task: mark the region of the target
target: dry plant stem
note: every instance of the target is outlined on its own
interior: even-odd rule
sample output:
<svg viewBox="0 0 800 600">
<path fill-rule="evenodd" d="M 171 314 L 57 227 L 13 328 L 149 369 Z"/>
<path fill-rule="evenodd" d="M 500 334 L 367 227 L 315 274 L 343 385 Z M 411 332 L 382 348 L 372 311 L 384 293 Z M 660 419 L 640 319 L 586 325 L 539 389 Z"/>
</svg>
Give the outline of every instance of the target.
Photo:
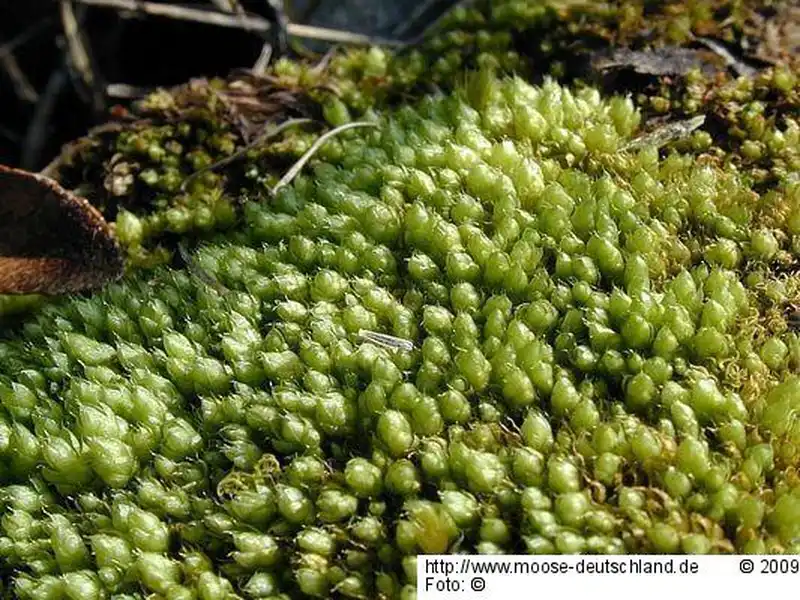
<svg viewBox="0 0 800 600">
<path fill-rule="evenodd" d="M 226 13 L 233 14 L 241 21 L 246 18 L 247 14 L 245 10 L 242 6 L 239 0 L 211 0 L 216 7 Z M 265 40 L 265 45 L 267 45 L 266 36 L 264 32 L 262 32 L 262 36 Z"/>
<path fill-rule="evenodd" d="M 219 11 L 230 14 L 246 14 L 243 8 L 238 0 L 209 0 L 215 7 Z"/>
<path fill-rule="evenodd" d="M 181 186 L 181 191 L 184 191 L 190 182 L 203 173 L 213 170 L 231 163 L 245 155 L 248 151 L 281 133 L 290 127 L 311 122 L 311 119 L 303 118 L 288 119 L 273 129 L 267 129 L 254 140 L 238 151 L 233 154 L 218 161 L 208 166 L 198 170 L 189 175 L 183 182 Z"/>
<path fill-rule="evenodd" d="M 744 63 L 735 57 L 723 46 L 714 40 L 709 38 L 701 37 L 694 37 L 697 41 L 703 44 L 723 59 L 728 67 L 733 69 L 739 75 L 749 77 L 753 76 L 758 70 Z"/>
<path fill-rule="evenodd" d="M 92 63 L 85 39 L 79 27 L 73 8 L 71 0 L 60 0 L 60 14 L 71 66 L 80 76 L 86 88 L 91 94 L 92 108 L 99 113 L 104 109 L 105 103 L 101 87 L 92 67 Z"/>
<path fill-rule="evenodd" d="M 45 29 L 51 26 L 54 21 L 54 17 L 50 16 L 47 16 L 24 30 L 18 34 L 13 38 L 0 46 L 0 56 L 6 52 L 12 52 L 18 47 L 26 43 Z"/>
<path fill-rule="evenodd" d="M 248 15 L 238 0 L 229 0 L 229 11 L 236 15 L 239 19 L 243 19 Z"/>
<path fill-rule="evenodd" d="M 289 184 L 300 172 L 305 165 L 328 139 L 347 130 L 360 127 L 377 127 L 376 123 L 362 121 L 345 124 L 327 132 L 318 138 L 305 154 L 297 161 L 273 188 L 271 192 L 273 196 L 283 187 Z"/>
<path fill-rule="evenodd" d="M 209 0 L 214 7 L 221 12 L 228 13 L 232 13 L 233 9 L 230 2 L 227 0 Z"/>
<path fill-rule="evenodd" d="M 331 43 L 337 43 L 366 46 L 373 46 L 400 47 L 405 46 L 405 42 L 398 40 L 372 36 L 346 31 L 292 23 L 287 24 L 287 33 L 292 36 Z"/>
<path fill-rule="evenodd" d="M 326 52 L 318 62 L 312 69 L 316 73 L 322 73 L 328 66 L 338 50 L 338 46 L 331 46 Z"/>
<path fill-rule="evenodd" d="M 63 65 L 52 73 L 44 90 L 37 104 L 23 143 L 21 161 L 21 168 L 29 170 L 35 170 L 35 166 L 40 156 L 48 131 L 48 124 L 58 98 L 69 79 L 67 65 Z"/>
<path fill-rule="evenodd" d="M 54 18 L 48 17 L 27 28 L 10 40 L 0 46 L 0 63 L 6 71 L 14 86 L 16 94 L 24 101 L 35 103 L 39 98 L 38 93 L 20 67 L 13 53 L 16 48 L 24 44 L 53 24 Z"/>
<path fill-rule="evenodd" d="M 82 4 L 133 12 L 140 12 L 149 15 L 190 21 L 224 27 L 243 29 L 259 34 L 270 30 L 273 26 L 269 21 L 258 16 L 250 15 L 239 16 L 201 9 L 161 3 L 132 0 L 75 0 Z M 391 47 L 404 46 L 403 42 L 338 30 L 299 24 L 289 23 L 286 32 L 291 36 L 335 43 L 347 43 L 355 45 L 377 45 Z"/>
<path fill-rule="evenodd" d="M 15 92 L 18 97 L 25 102 L 34 103 L 38 100 L 38 93 L 30 82 L 25 74 L 20 67 L 13 53 L 9 51 L 0 52 L 0 63 L 11 81 Z"/>
<path fill-rule="evenodd" d="M 253 74 L 261 74 L 265 73 L 272 56 L 272 48 L 271 44 L 265 42 L 257 59 L 252 68 Z"/>
<path fill-rule="evenodd" d="M 269 31 L 270 23 L 261 17 L 246 15 L 242 19 L 233 14 L 225 14 L 215 11 L 161 3 L 133 0 L 76 0 L 86 5 L 111 8 L 154 16 L 158 16 L 180 20 L 190 21 L 224 27 L 243 29 L 256 32 Z"/>
<path fill-rule="evenodd" d="M 106 96 L 111 98 L 132 99 L 142 98 L 153 90 L 150 88 L 140 87 L 124 83 L 111 83 L 106 86 L 105 91 Z"/>
</svg>

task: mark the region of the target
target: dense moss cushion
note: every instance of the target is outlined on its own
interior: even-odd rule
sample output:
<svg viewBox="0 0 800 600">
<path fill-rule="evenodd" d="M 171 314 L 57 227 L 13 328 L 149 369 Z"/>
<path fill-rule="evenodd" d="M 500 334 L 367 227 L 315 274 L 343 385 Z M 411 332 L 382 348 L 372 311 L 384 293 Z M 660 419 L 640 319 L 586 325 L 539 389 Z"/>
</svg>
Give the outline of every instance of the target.
<svg viewBox="0 0 800 600">
<path fill-rule="evenodd" d="M 798 297 L 797 252 L 800 241 L 800 180 L 796 169 L 799 126 L 790 116 L 751 135 L 749 150 L 774 159 L 764 176 L 755 165 L 714 155 L 706 126 L 675 147 L 659 150 L 654 141 L 630 145 L 642 129 L 642 114 L 632 98 L 546 79 L 537 85 L 486 69 L 463 76 L 455 89 L 368 111 L 373 127 L 347 131 L 326 144 L 297 178 L 274 195 L 202 204 L 202 216 L 226 227 L 192 249 L 193 269 L 162 266 L 139 269 L 95 295 L 52 300 L 5 327 L 0 334 L 0 581 L 7 595 L 22 598 L 414 598 L 417 553 L 627 553 L 794 552 L 800 532 L 800 490 L 796 473 L 800 448 L 800 342 L 787 308 Z M 134 250 L 147 231 L 147 217 L 129 210 L 116 221 L 120 238 Z M 783 73 L 762 80 L 773 91 L 787 84 Z"/>
</svg>

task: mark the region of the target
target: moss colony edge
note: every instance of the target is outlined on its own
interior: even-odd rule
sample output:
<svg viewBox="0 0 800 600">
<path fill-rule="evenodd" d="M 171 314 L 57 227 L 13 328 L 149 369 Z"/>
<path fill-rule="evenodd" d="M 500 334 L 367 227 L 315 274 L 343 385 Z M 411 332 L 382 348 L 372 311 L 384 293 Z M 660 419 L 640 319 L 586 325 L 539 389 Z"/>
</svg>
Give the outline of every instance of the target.
<svg viewBox="0 0 800 600">
<path fill-rule="evenodd" d="M 140 268 L 98 294 L 45 303 L 1 331 L 0 356 L 0 579 L 8 598 L 213 598 L 414 598 L 417 553 L 792 553 L 800 549 L 800 423 L 800 339 L 785 311 L 798 298 L 797 251 L 800 244 L 800 178 L 795 164 L 800 128 L 790 113 L 771 129 L 753 114 L 748 138 L 761 149 L 758 166 L 715 153 L 706 127 L 668 150 L 624 148 L 642 129 L 642 111 L 631 97 L 545 80 L 537 85 L 484 68 L 463 76 L 457 88 L 392 107 L 373 106 L 364 116 L 377 127 L 347 131 L 326 143 L 304 171 L 271 199 L 262 192 L 277 180 L 250 157 L 241 169 L 252 190 L 239 204 L 227 201 L 212 172 L 187 194 L 195 204 L 158 204 L 181 186 L 164 178 L 189 149 L 193 126 L 181 123 L 116 136 L 117 151 L 146 154 L 160 166 L 137 174 L 163 190 L 152 213 L 121 210 L 116 230 Z M 191 270 L 158 265 L 154 234 L 182 232 L 206 230 L 191 254 L 196 265 L 223 288 L 210 284 Z M 783 70 L 759 76 L 762 85 L 795 102 L 798 82 Z M 413 341 L 413 350 L 377 345 L 364 330 Z M 314 137 L 301 132 L 275 143 L 300 154 Z M 349 120 L 346 103 L 329 101 L 324 112 L 332 123 Z"/>
</svg>

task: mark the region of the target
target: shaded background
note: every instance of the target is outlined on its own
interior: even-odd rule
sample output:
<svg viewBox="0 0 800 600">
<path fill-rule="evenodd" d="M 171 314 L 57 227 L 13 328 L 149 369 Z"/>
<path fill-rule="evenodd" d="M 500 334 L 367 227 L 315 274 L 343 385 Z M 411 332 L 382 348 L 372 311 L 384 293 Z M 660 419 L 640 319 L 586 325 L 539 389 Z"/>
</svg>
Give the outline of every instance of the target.
<svg viewBox="0 0 800 600">
<path fill-rule="evenodd" d="M 58 0 L 0 0 L 0 162 L 33 170 L 41 169 L 57 154 L 64 143 L 82 135 L 93 125 L 104 121 L 107 112 L 92 109 L 88 91 L 82 88 L 65 66 L 64 40 Z M 180 84 L 193 77 L 223 75 L 234 68 L 253 66 L 265 41 L 263 35 L 242 30 L 158 17 L 121 13 L 117 10 L 73 3 L 84 37 L 89 41 L 96 72 L 103 76 L 105 84 L 122 83 L 137 87 L 166 86 Z M 432 1 L 428 0 L 290 0 L 285 3 L 286 15 L 294 22 L 390 38 L 397 27 L 422 5 L 432 6 L 428 16 L 441 14 L 454 4 L 453 0 Z M 249 13 L 271 18 L 267 0 L 241 0 L 240 4 Z M 183 5 L 212 10 L 216 7 L 211 0 L 184 0 Z M 306 48 L 322 52 L 327 47 L 324 43 L 302 41 Z M 118 98 L 108 101 L 124 104 L 126 99 Z"/>
</svg>

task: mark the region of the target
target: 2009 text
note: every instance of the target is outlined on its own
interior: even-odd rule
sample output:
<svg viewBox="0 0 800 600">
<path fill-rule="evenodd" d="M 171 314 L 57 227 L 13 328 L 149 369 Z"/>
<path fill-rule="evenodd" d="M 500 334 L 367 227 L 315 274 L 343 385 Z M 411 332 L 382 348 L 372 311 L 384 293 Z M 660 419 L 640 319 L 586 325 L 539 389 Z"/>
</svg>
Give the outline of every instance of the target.
<svg viewBox="0 0 800 600">
<path fill-rule="evenodd" d="M 796 574 L 800 573 L 800 560 L 796 559 L 788 559 L 767 558 L 759 560 L 760 572 L 763 574 Z"/>
</svg>

